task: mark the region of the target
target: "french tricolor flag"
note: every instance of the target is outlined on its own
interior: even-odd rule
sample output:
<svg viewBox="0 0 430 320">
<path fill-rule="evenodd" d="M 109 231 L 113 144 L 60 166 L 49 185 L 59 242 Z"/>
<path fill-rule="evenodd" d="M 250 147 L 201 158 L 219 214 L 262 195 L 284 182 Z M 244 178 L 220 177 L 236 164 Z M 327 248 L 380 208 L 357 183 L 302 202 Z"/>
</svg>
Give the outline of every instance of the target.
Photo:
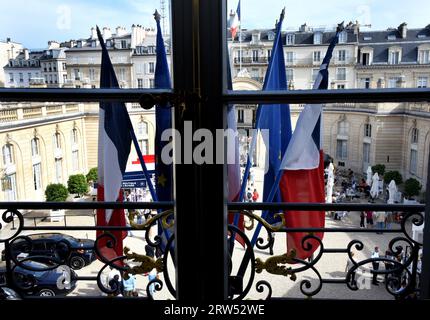
<svg viewBox="0 0 430 320">
<path fill-rule="evenodd" d="M 282 160 L 280 168 L 283 172 L 279 185 L 283 202 L 294 202 L 325 203 L 324 176 L 324 166 L 322 146 L 322 112 L 323 108 L 321 104 L 305 106 L 299 117 L 294 131 L 286 151 Z M 325 211 L 289 211 L 284 214 L 287 228 L 323 228 L 325 224 Z M 302 243 L 303 238 L 309 233 L 299 232 L 288 232 L 287 237 L 287 248 L 288 252 L 293 249 L 296 251 L 296 258 L 306 259 L 310 257 L 320 244 L 314 239 Z M 341 24 L 330 44 L 316 80 L 313 89 L 328 89 L 328 69 L 334 48 L 338 41 L 339 32 L 344 28 Z M 316 232 L 315 236 L 322 240 L 323 232 Z"/>
<path fill-rule="evenodd" d="M 98 180 L 97 201 L 122 201 L 121 185 L 131 147 L 132 140 L 131 135 L 132 125 L 124 102 L 100 102 L 99 117 L 98 150 Z M 99 28 L 97 26 L 97 33 L 102 49 L 100 88 L 119 88 L 117 79 Z M 115 241 L 110 241 L 111 245 L 109 243 L 110 239 L 106 238 L 99 242 L 99 249 L 104 258 L 110 260 L 118 256 L 123 255 L 123 245 L 122 241 L 125 237 L 127 233 L 124 231 L 109 231 L 110 234 L 115 237 Z M 126 225 L 125 220 L 125 214 L 123 209 L 97 209 L 97 226 L 111 226 L 122 227 Z M 103 231 L 97 231 L 97 237 L 105 232 Z"/>
<path fill-rule="evenodd" d="M 239 0 L 237 8 L 236 13 L 231 24 L 230 29 L 233 41 L 235 39 L 238 29 L 239 31 L 240 21 L 240 0 Z"/>
</svg>

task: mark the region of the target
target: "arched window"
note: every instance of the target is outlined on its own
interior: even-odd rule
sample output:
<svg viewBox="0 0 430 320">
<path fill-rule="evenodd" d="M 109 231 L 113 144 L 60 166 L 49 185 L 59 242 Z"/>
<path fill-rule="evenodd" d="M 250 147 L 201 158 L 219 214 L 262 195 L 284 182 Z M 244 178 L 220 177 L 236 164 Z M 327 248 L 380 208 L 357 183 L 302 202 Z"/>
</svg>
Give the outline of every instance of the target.
<svg viewBox="0 0 430 320">
<path fill-rule="evenodd" d="M 73 128 L 75 129 L 72 129 L 71 134 L 72 145 L 77 145 L 78 143 L 78 133 L 77 129 Z"/>
<path fill-rule="evenodd" d="M 32 157 L 39 156 L 40 154 L 40 150 L 39 139 L 37 138 L 33 138 L 31 141 L 31 147 Z"/>
<path fill-rule="evenodd" d="M 54 134 L 53 139 L 54 147 L 57 149 L 61 149 L 61 139 L 60 132 L 59 134 L 58 132 Z"/>
<path fill-rule="evenodd" d="M 141 136 L 147 136 L 148 134 L 148 126 L 147 122 L 143 121 L 140 121 L 138 124 L 138 135 Z"/>
<path fill-rule="evenodd" d="M 348 135 L 349 133 L 349 123 L 345 121 L 340 121 L 338 124 L 338 134 L 341 135 Z"/>
<path fill-rule="evenodd" d="M 3 159 L 3 163 L 5 166 L 9 165 L 14 164 L 15 160 L 14 159 L 14 154 L 13 145 L 8 143 L 9 144 L 4 145 L 2 149 Z"/>
<path fill-rule="evenodd" d="M 418 143 L 419 135 L 419 130 L 417 128 L 413 128 L 411 134 L 411 142 L 412 144 L 416 144 Z"/>
</svg>

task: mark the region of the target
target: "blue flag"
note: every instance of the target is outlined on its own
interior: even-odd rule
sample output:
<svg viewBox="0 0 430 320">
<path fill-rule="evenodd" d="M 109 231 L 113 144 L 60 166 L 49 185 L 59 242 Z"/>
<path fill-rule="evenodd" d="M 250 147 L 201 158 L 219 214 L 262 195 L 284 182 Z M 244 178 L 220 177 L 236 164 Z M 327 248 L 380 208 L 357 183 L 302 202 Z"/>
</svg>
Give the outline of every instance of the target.
<svg viewBox="0 0 430 320">
<path fill-rule="evenodd" d="M 256 129 L 267 129 L 269 133 L 267 137 L 269 141 L 265 141 L 266 147 L 266 151 L 268 154 L 266 166 L 267 173 L 264 176 L 263 201 L 267 201 L 281 164 L 283 154 L 286 150 L 292 134 L 290 114 L 290 109 L 288 104 L 277 104 L 275 105 L 260 105 L 257 110 L 256 119 Z M 267 70 L 263 87 L 263 91 L 272 90 L 287 90 L 287 82 L 286 78 L 284 54 L 282 44 L 281 29 L 284 16 L 284 9 L 277 25 L 276 35 L 272 51 L 272 56 Z M 280 192 L 277 192 L 273 199 L 273 202 L 281 202 Z M 270 214 L 266 217 L 269 223 L 274 223 L 273 215 Z"/>
<path fill-rule="evenodd" d="M 169 105 L 156 105 L 156 123 L 155 146 L 155 152 L 156 190 L 157 196 L 159 201 L 172 201 L 173 197 L 172 178 L 172 165 L 164 163 L 161 158 L 161 154 L 164 147 L 171 142 L 167 141 L 162 141 L 161 136 L 164 130 L 172 129 L 172 112 Z M 160 23 L 160 16 L 157 11 L 154 13 L 157 27 L 156 50 L 156 63 L 154 79 L 154 86 L 158 89 L 171 89 L 171 82 L 164 43 Z M 171 231 L 163 229 L 161 222 L 158 222 L 158 233 L 162 240 L 160 247 L 160 249 L 164 252 L 167 239 L 171 237 Z"/>
</svg>

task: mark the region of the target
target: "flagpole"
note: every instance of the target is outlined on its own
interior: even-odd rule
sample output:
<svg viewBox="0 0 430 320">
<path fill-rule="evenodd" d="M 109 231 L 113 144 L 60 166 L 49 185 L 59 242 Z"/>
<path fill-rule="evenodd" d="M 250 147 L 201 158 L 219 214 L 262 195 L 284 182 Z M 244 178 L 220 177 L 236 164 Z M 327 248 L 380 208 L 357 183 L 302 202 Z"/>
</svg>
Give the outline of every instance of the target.
<svg viewBox="0 0 430 320">
<path fill-rule="evenodd" d="M 132 139 L 135 148 L 146 180 L 147 180 L 148 185 L 153 201 L 158 201 L 158 198 L 154 188 L 152 184 L 151 178 L 148 171 L 141 151 L 134 131 L 132 127 L 130 130 L 130 135 Z"/>
<path fill-rule="evenodd" d="M 240 54 L 239 59 L 239 71 L 243 70 L 242 69 L 242 27 L 241 29 L 242 22 L 242 18 L 238 16 L 239 22 L 239 50 Z M 239 15 L 240 13 L 240 0 L 239 1 L 239 14 L 237 11 L 236 14 Z"/>
</svg>

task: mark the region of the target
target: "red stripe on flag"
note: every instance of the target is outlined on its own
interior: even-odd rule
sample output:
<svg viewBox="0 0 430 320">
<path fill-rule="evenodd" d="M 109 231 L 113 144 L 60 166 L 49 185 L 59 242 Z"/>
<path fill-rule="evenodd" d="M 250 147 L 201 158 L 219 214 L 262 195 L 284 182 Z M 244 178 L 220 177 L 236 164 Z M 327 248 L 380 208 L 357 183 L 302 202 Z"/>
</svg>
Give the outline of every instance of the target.
<svg viewBox="0 0 430 320">
<path fill-rule="evenodd" d="M 281 179 L 280 188 L 283 202 L 298 202 L 321 203 L 325 203 L 324 184 L 324 169 L 323 152 L 320 150 L 320 160 L 319 167 L 311 170 L 285 170 Z M 323 228 L 325 224 L 325 211 L 289 211 L 284 213 L 286 225 L 287 228 Z M 309 258 L 319 245 L 316 240 L 309 240 L 302 246 L 302 239 L 310 233 L 300 232 L 291 232 L 287 234 L 287 249 L 289 253 L 291 249 L 296 249 L 296 257 L 300 259 L 305 259 Z M 313 235 L 323 240 L 323 232 L 318 232 Z M 308 245 L 313 247 L 309 250 L 304 250 Z"/>
<path fill-rule="evenodd" d="M 105 237 L 98 241 L 98 248 L 102 256 L 106 259 L 111 260 L 123 255 L 123 240 L 127 235 L 127 231 L 119 230 L 96 230 L 96 236 L 98 237 L 105 233 L 109 233 L 113 235 L 116 240 L 116 244 L 112 243 L 112 248 L 108 245 L 108 241 L 111 241 L 109 237 Z M 105 213 L 105 209 L 97 209 L 97 226 L 111 226 L 122 227 L 126 226 L 126 223 L 124 209 L 117 209 L 113 210 L 111 218 L 109 222 L 110 223 L 106 223 Z M 97 193 L 97 201 L 104 201 L 104 187 L 98 184 Z M 122 203 L 123 199 L 121 191 L 118 200 Z M 122 265 L 122 260 L 116 264 Z M 96 257 L 100 260 L 100 257 Z"/>
<path fill-rule="evenodd" d="M 145 155 L 144 154 L 143 159 L 146 164 L 151 163 L 155 163 L 155 155 Z M 136 161 L 132 161 L 132 164 L 140 164 L 140 160 L 138 158 Z"/>
</svg>

